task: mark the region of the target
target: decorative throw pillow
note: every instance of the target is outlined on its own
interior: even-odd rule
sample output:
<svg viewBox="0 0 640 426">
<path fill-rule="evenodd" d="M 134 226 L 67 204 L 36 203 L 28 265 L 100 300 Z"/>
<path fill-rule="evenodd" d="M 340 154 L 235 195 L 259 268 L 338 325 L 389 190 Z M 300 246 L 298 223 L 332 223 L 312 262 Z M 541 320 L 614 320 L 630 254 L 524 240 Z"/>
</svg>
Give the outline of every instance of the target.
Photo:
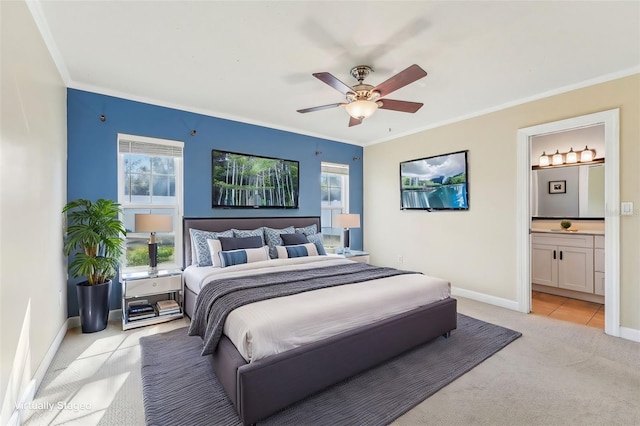
<svg viewBox="0 0 640 426">
<path fill-rule="evenodd" d="M 211 256 L 208 244 L 206 239 L 216 239 L 220 237 L 233 237 L 234 235 L 233 231 L 229 230 L 221 232 L 206 231 L 194 229 L 189 229 L 190 233 L 193 250 L 192 251 L 192 264 L 199 266 L 212 266 Z"/>
<path fill-rule="evenodd" d="M 281 234 L 280 236 L 285 246 L 291 245 L 295 245 L 309 243 L 307 236 L 301 233 L 294 233 L 292 234 Z"/>
<path fill-rule="evenodd" d="M 266 239 L 266 243 L 269 247 L 269 254 L 272 259 L 278 257 L 275 247 L 283 244 L 283 239 L 279 236 L 282 234 L 292 234 L 296 231 L 293 226 L 291 226 L 281 229 L 275 229 L 267 227 L 263 227 L 264 233 Z"/>
<path fill-rule="evenodd" d="M 265 246 L 264 232 L 262 227 L 252 230 L 243 230 L 233 229 L 233 237 L 244 237 L 259 236 L 261 239 L 261 246 Z"/>
<path fill-rule="evenodd" d="M 290 258 L 312 256 L 318 256 L 318 252 L 314 243 L 306 243 L 308 244 L 303 244 L 287 246 L 277 246 L 276 249 L 279 258 Z"/>
<path fill-rule="evenodd" d="M 316 224 L 313 224 L 305 227 L 295 228 L 295 232 L 298 233 L 306 235 L 310 235 L 318 233 L 318 230 Z"/>
<path fill-rule="evenodd" d="M 315 244 L 319 255 L 325 255 L 327 254 L 325 249 L 323 245 L 323 240 L 321 232 L 316 234 L 306 235 L 308 241 Z"/>
<path fill-rule="evenodd" d="M 221 266 L 219 253 L 222 251 L 222 247 L 220 239 L 207 239 L 207 243 L 208 243 L 211 260 L 212 265 L 216 267 L 220 267 Z"/>
<path fill-rule="evenodd" d="M 227 251 L 232 250 L 254 248 L 259 248 L 264 246 L 262 239 L 258 236 L 253 236 L 251 237 L 219 237 L 222 246 L 222 250 Z"/>
<path fill-rule="evenodd" d="M 235 265 L 250 263 L 261 261 L 269 260 L 268 247 L 264 246 L 265 247 L 225 251 L 219 251 L 220 265 L 222 268 Z"/>
</svg>

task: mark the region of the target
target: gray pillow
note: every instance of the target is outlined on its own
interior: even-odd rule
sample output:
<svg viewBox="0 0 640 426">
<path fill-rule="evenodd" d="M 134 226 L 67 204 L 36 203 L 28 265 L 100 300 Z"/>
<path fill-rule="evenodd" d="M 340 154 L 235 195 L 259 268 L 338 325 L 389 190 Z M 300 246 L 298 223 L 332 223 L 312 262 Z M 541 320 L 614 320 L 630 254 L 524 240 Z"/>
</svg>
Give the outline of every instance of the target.
<svg viewBox="0 0 640 426">
<path fill-rule="evenodd" d="M 280 234 L 280 236 L 285 246 L 291 245 L 295 245 L 309 243 L 308 237 L 301 233 L 295 233 L 293 234 Z"/>
<path fill-rule="evenodd" d="M 280 235 L 283 234 L 292 234 L 296 231 L 293 226 L 291 226 L 281 229 L 275 229 L 267 227 L 263 227 L 264 233 L 266 239 L 266 243 L 269 247 L 269 254 L 272 259 L 277 258 L 277 251 L 275 247 L 278 246 L 283 245 L 283 241 Z"/>
<path fill-rule="evenodd" d="M 207 239 L 217 239 L 220 237 L 233 237 L 234 235 L 233 231 L 229 230 L 221 232 L 206 231 L 194 229 L 189 229 L 193 249 L 192 252 L 192 264 L 199 266 L 212 266 L 211 255 Z"/>
<path fill-rule="evenodd" d="M 263 247 L 263 243 L 262 239 L 258 236 L 253 236 L 249 237 L 219 237 L 223 251 L 235 250 L 239 249 L 258 248 Z"/>
</svg>

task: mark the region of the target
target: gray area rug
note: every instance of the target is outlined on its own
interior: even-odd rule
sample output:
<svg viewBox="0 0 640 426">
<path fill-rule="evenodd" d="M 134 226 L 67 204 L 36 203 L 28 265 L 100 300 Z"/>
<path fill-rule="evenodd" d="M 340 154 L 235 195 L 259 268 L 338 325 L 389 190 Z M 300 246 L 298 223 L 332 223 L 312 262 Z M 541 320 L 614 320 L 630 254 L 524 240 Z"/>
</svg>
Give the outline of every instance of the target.
<svg viewBox="0 0 640 426">
<path fill-rule="evenodd" d="M 521 333 L 463 315 L 458 313 L 458 327 L 448 339 L 441 337 L 397 357 L 379 366 L 355 376 L 308 398 L 258 423 L 258 425 L 386 425 L 394 420 L 519 337 Z M 239 418 L 212 370 L 207 357 L 200 356 L 203 341 L 198 337 L 187 336 L 187 327 L 165 333 L 141 338 L 141 368 L 146 425 L 241 425 Z"/>
</svg>

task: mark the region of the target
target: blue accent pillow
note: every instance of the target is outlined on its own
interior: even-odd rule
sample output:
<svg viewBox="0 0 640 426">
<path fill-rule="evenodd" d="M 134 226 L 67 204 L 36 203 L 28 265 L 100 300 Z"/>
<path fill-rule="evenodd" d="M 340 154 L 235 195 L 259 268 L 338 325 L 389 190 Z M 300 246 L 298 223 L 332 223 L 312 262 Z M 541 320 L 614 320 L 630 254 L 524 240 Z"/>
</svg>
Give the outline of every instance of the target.
<svg viewBox="0 0 640 426">
<path fill-rule="evenodd" d="M 207 239 L 217 239 L 220 237 L 233 237 L 234 235 L 233 231 L 229 230 L 221 232 L 206 231 L 194 229 L 190 229 L 191 242 L 192 248 L 192 264 L 199 266 L 212 266 L 211 255 L 207 241 Z"/>
<path fill-rule="evenodd" d="M 264 245 L 262 239 L 258 236 L 252 236 L 250 237 L 220 237 L 218 238 L 221 243 L 222 249 L 224 251 L 252 248 L 259 248 Z"/>
<path fill-rule="evenodd" d="M 314 256 L 318 256 L 318 252 L 314 243 L 308 243 L 304 244 L 287 246 L 278 246 L 276 247 L 278 258 L 290 258 L 299 257 Z"/>
<path fill-rule="evenodd" d="M 278 258 L 275 246 L 283 245 L 283 241 L 280 235 L 283 234 L 292 234 L 296 232 L 293 226 L 290 226 L 282 229 L 275 229 L 267 227 L 263 227 L 264 233 L 266 239 L 266 243 L 269 247 L 269 254 L 271 258 Z"/>
<path fill-rule="evenodd" d="M 303 245 L 302 246 L 298 245 L 299 246 L 286 246 L 287 253 L 289 258 L 300 257 L 305 257 L 309 255 L 307 248 Z"/>
<path fill-rule="evenodd" d="M 270 260 L 267 247 L 266 247 L 244 249 L 227 251 L 220 251 L 219 254 L 221 266 L 222 268 L 230 266 L 255 262 Z"/>
<path fill-rule="evenodd" d="M 235 250 L 233 251 L 221 251 L 220 254 L 221 263 L 221 267 L 225 267 L 240 264 L 246 264 L 248 259 L 246 250 Z"/>
<path fill-rule="evenodd" d="M 311 242 L 315 244 L 319 255 L 325 255 L 327 254 L 325 249 L 323 245 L 322 236 L 323 235 L 321 233 L 313 234 L 306 236 L 309 242 Z"/>
</svg>

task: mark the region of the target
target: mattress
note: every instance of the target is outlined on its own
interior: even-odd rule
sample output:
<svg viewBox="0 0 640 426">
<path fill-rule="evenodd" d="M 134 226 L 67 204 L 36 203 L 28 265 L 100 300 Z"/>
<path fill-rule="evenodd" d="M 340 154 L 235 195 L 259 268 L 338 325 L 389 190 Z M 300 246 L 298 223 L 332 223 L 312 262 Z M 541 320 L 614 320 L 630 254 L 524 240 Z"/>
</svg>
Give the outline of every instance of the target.
<svg viewBox="0 0 640 426">
<path fill-rule="evenodd" d="M 233 310 L 226 319 L 223 332 L 230 339 L 247 362 L 251 362 L 348 331 L 450 297 L 450 283 L 445 280 L 417 273 L 389 277 L 370 281 L 328 288 L 252 303 Z M 296 270 L 308 268 L 328 268 L 353 261 L 340 257 L 317 256 L 311 257 L 272 260 L 223 268 L 189 266 L 185 271 L 185 283 L 193 292 L 198 293 L 204 285 L 215 285 L 216 279 L 253 275 L 284 270 Z"/>
</svg>

